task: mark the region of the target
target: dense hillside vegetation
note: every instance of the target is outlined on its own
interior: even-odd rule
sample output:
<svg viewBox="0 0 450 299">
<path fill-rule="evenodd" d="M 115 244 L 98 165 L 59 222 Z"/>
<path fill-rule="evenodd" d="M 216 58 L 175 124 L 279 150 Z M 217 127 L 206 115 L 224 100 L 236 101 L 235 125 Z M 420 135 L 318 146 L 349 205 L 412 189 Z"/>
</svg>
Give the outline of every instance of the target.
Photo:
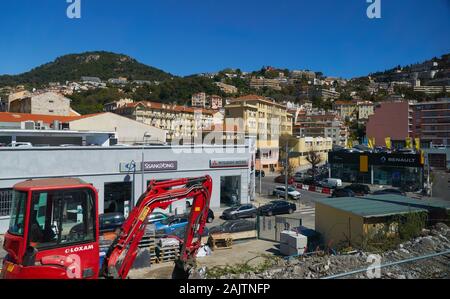
<svg viewBox="0 0 450 299">
<path fill-rule="evenodd" d="M 25 73 L 13 76 L 9 75 L 4 75 L 0 76 L 0 87 L 5 86 L 12 86 L 22 84 L 34 86 L 38 87 L 53 82 L 78 81 L 83 76 L 89 76 L 98 77 L 103 80 L 107 80 L 111 78 L 125 77 L 131 80 L 142 80 L 157 81 L 168 80 L 174 76 L 156 68 L 145 65 L 128 56 L 124 55 L 107 52 L 87 52 L 80 54 L 72 54 L 59 57 L 55 61 L 45 64 Z"/>
</svg>

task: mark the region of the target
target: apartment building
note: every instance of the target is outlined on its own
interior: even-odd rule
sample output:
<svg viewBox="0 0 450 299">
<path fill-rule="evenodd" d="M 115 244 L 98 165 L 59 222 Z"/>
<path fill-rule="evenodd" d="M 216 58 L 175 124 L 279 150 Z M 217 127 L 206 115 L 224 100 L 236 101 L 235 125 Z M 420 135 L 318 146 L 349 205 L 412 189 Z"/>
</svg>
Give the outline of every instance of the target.
<svg viewBox="0 0 450 299">
<path fill-rule="evenodd" d="M 366 129 L 366 134 L 368 138 L 375 138 L 375 146 L 385 146 L 385 138 L 390 137 L 393 143 L 399 142 L 403 143 L 406 138 L 412 136 L 412 130 L 413 112 L 408 102 L 406 101 L 396 101 L 392 102 L 382 102 L 375 107 L 374 114 L 369 117 Z"/>
<path fill-rule="evenodd" d="M 350 101 L 337 101 L 333 103 L 333 110 L 337 111 L 343 120 L 347 119 L 352 120 L 356 119 L 359 120 L 367 120 L 369 116 L 374 113 L 374 104 L 369 101 L 363 101 L 354 100 Z"/>
<path fill-rule="evenodd" d="M 201 93 L 197 93 L 191 96 L 191 103 L 192 107 L 203 108 L 209 108 L 215 110 L 219 109 L 223 107 L 223 98 L 217 95 L 206 95 L 206 93 L 202 92 Z"/>
<path fill-rule="evenodd" d="M 274 171 L 279 159 L 279 140 L 281 135 L 292 135 L 292 115 L 288 113 L 286 107 L 262 96 L 254 95 L 249 95 L 233 99 L 229 104 L 225 106 L 225 116 L 226 120 L 233 119 L 241 119 L 243 126 L 242 130 L 248 136 L 256 136 L 257 140 L 256 144 L 258 151 L 258 155 L 256 163 L 257 169 L 262 169 Z"/>
<path fill-rule="evenodd" d="M 330 89 L 324 88 L 321 86 L 314 88 L 310 94 L 311 97 L 315 97 L 313 96 L 320 97 L 322 100 L 327 101 L 332 101 L 337 99 L 340 97 L 340 93 L 335 91 L 335 89 L 331 88 Z"/>
<path fill-rule="evenodd" d="M 238 93 L 238 88 L 232 85 L 226 84 L 221 82 L 217 82 L 215 83 L 224 93 L 229 94 L 234 94 Z"/>
<path fill-rule="evenodd" d="M 333 145 L 346 146 L 349 134 L 349 131 L 342 118 L 338 114 L 329 112 L 320 112 L 316 114 L 306 113 L 297 115 L 297 120 L 294 126 L 294 135 L 301 138 L 308 137 L 317 137 L 332 138 Z"/>
<path fill-rule="evenodd" d="M 450 92 L 450 86 L 415 86 L 414 89 L 415 92 L 422 92 L 428 94 L 436 94 L 440 93 L 445 92 L 445 91 Z"/>
<path fill-rule="evenodd" d="M 145 101 L 132 103 L 126 104 L 121 107 L 117 108 L 114 112 L 118 114 L 149 125 L 158 128 L 165 130 L 167 134 L 167 140 L 175 141 L 181 139 L 185 142 L 193 143 L 193 138 L 202 137 L 201 130 L 209 129 L 214 122 L 223 122 L 220 112 L 205 109 L 188 107 L 177 105 Z"/>
<path fill-rule="evenodd" d="M 206 108 L 207 104 L 207 98 L 206 93 L 202 92 L 194 94 L 193 94 L 191 98 L 191 103 L 192 107 L 205 108 Z"/>
<path fill-rule="evenodd" d="M 9 99 L 9 112 L 24 113 L 38 114 L 47 115 L 58 115 L 67 116 L 71 115 L 70 100 L 62 95 L 54 92 L 43 92 L 31 93 L 24 92 L 23 96 L 15 95 Z"/>
<path fill-rule="evenodd" d="M 417 103 L 411 105 L 413 113 L 412 124 L 412 136 L 419 138 L 424 142 L 430 143 L 434 145 L 441 145 L 450 146 L 450 97 L 432 102 Z"/>
<path fill-rule="evenodd" d="M 289 160 L 292 166 L 296 168 L 308 166 L 312 166 L 307 160 L 308 155 L 310 152 L 314 152 L 320 155 L 322 162 L 328 161 L 328 152 L 332 151 L 333 146 L 333 142 L 332 138 L 328 137 L 304 137 L 296 138 L 291 136 L 289 137 L 282 137 L 280 142 L 284 144 L 289 141 L 290 149 L 289 147 L 290 155 Z"/>
<path fill-rule="evenodd" d="M 281 90 L 280 81 L 276 79 L 267 79 L 263 77 L 258 77 L 260 78 L 253 77 L 250 82 L 250 86 L 251 88 L 260 89 L 265 87 L 276 90 Z"/>
</svg>

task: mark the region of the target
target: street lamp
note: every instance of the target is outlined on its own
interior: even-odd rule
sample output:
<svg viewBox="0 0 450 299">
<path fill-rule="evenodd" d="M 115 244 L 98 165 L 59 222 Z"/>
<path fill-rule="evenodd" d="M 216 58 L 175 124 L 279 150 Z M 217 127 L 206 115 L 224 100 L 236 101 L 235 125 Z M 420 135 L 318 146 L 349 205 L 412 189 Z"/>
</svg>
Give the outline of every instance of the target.
<svg viewBox="0 0 450 299">
<path fill-rule="evenodd" d="M 151 138 L 152 136 L 149 132 L 145 132 L 143 136 L 142 149 L 142 155 L 141 170 L 142 180 L 141 184 L 142 194 L 143 194 L 145 190 L 144 189 L 144 161 L 145 163 L 144 157 L 145 139 L 147 138 Z"/>
</svg>

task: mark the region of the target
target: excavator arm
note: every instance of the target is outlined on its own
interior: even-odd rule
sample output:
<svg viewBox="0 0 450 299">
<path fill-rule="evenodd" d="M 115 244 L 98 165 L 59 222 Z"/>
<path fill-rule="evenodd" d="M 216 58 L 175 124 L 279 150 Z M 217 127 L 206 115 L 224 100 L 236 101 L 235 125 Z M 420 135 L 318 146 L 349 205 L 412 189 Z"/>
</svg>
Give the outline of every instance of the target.
<svg viewBox="0 0 450 299">
<path fill-rule="evenodd" d="M 201 236 L 205 226 L 208 213 L 212 188 L 212 181 L 210 176 L 203 176 L 205 177 L 177 179 L 158 182 L 154 181 L 150 182 L 146 192 L 141 196 L 125 222 L 121 228 L 120 232 L 106 254 L 105 260 L 101 272 L 102 276 L 109 278 L 126 278 L 131 268 L 136 257 L 139 243 L 144 235 L 147 223 L 147 217 L 156 208 L 165 209 L 174 202 L 188 198 L 193 198 L 188 224 L 179 259 L 176 263 L 177 267 L 182 267 L 187 271 L 187 265 L 194 261 L 197 251 L 201 245 Z"/>
</svg>

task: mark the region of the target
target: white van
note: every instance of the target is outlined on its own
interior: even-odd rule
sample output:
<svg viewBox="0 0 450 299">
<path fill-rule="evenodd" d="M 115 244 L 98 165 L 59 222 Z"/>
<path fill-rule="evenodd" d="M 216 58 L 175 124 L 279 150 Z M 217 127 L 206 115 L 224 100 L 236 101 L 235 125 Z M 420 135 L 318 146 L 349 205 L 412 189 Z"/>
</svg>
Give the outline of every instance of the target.
<svg viewBox="0 0 450 299">
<path fill-rule="evenodd" d="M 342 187 L 342 181 L 341 179 L 331 178 L 326 178 L 320 182 L 320 184 L 322 187 L 331 188 L 335 188 Z"/>
</svg>

